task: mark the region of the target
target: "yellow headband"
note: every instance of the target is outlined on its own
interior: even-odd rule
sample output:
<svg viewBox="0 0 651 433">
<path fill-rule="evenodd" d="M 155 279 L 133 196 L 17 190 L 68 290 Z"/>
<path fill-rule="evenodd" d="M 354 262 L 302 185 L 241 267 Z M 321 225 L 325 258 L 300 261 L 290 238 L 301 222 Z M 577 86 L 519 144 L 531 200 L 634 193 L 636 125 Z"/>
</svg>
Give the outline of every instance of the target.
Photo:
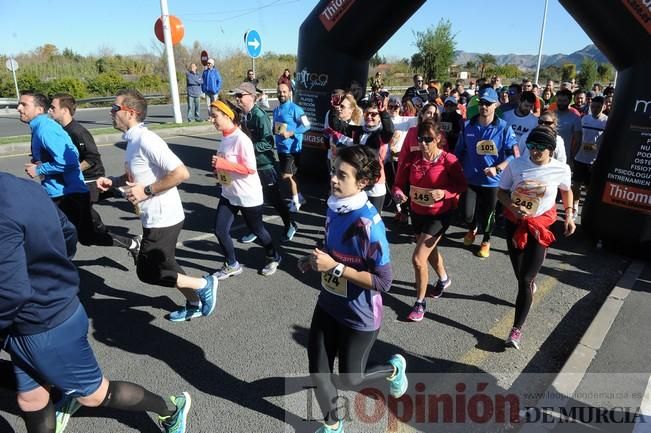
<svg viewBox="0 0 651 433">
<path fill-rule="evenodd" d="M 235 116 L 235 114 L 231 108 L 226 104 L 220 100 L 216 100 L 211 103 L 211 107 L 214 107 L 218 109 L 228 116 L 231 120 L 234 120 Z"/>
</svg>

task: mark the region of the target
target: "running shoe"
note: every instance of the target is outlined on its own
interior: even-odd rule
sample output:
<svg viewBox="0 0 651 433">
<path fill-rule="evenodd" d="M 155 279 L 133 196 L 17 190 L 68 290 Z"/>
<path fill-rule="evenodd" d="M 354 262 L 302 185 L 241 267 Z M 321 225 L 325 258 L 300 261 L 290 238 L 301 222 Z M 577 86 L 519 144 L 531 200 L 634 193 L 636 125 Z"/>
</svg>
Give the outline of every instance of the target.
<svg viewBox="0 0 651 433">
<path fill-rule="evenodd" d="M 404 395 L 408 387 L 408 380 L 406 374 L 406 361 L 403 356 L 399 354 L 395 354 L 388 362 L 397 370 L 394 375 L 387 379 L 390 381 L 389 390 L 390 395 L 395 398 L 399 398 Z"/>
<path fill-rule="evenodd" d="M 140 235 L 136 235 L 131 239 L 135 242 L 135 246 L 127 248 L 128 253 L 131 255 L 134 261 L 134 265 L 137 265 L 138 258 L 140 250 L 142 240 L 142 236 Z"/>
<path fill-rule="evenodd" d="M 476 236 L 476 231 L 472 230 L 471 230 L 466 233 L 466 234 L 463 239 L 463 242 L 464 246 L 469 246 L 473 244 L 475 240 Z"/>
<path fill-rule="evenodd" d="M 444 290 L 448 288 L 451 284 L 451 279 L 448 277 L 444 282 L 439 279 L 435 285 L 430 289 L 428 286 L 428 290 L 426 296 L 437 299 L 441 297 Z"/>
<path fill-rule="evenodd" d="M 407 318 L 410 321 L 418 322 L 423 320 L 426 308 L 426 303 L 416 302 L 413 307 Z"/>
<path fill-rule="evenodd" d="M 281 239 L 282 242 L 288 242 L 292 240 L 297 231 L 297 227 L 293 222 L 283 235 Z"/>
<path fill-rule="evenodd" d="M 338 427 L 335 429 L 331 428 L 326 425 L 325 424 L 318 429 L 315 433 L 344 433 L 344 422 L 343 420 L 339 420 Z"/>
<path fill-rule="evenodd" d="M 248 243 L 252 243 L 257 239 L 257 235 L 254 234 L 254 233 L 250 233 L 240 238 L 239 242 L 247 244 Z"/>
<path fill-rule="evenodd" d="M 513 327 L 508 337 L 505 342 L 506 347 L 512 347 L 519 350 L 520 349 L 521 335 L 522 335 L 521 330 L 515 327 Z"/>
<path fill-rule="evenodd" d="M 490 242 L 482 242 L 480 246 L 480 248 L 477 252 L 477 256 L 483 258 L 488 258 L 490 254 Z"/>
<path fill-rule="evenodd" d="M 191 406 L 191 398 L 188 392 L 184 392 L 180 395 L 176 396 L 171 396 L 170 398 L 172 402 L 176 407 L 176 411 L 173 415 L 166 417 L 159 417 L 159 421 L 165 433 L 185 433 L 187 425 L 187 418 L 189 410 Z"/>
<path fill-rule="evenodd" d="M 216 304 L 216 297 L 218 285 L 218 278 L 213 275 L 208 276 L 204 277 L 207 283 L 205 287 L 201 289 L 196 290 L 196 295 L 200 298 L 201 302 L 201 314 L 204 316 L 208 316 L 212 314 L 215 308 Z"/>
<path fill-rule="evenodd" d="M 77 400 L 77 399 L 70 396 L 64 396 L 61 401 L 57 404 L 56 415 L 56 422 L 55 433 L 63 433 L 66 428 L 68 423 L 70 419 L 82 406 Z"/>
<path fill-rule="evenodd" d="M 201 305 L 193 305 L 186 301 L 186 305 L 175 311 L 171 312 L 168 316 L 168 320 L 175 322 L 188 321 L 193 318 L 202 317 Z"/>
<path fill-rule="evenodd" d="M 298 213 L 301 207 L 301 206 L 300 202 L 298 202 L 290 201 L 288 206 L 289 208 L 289 212 L 292 213 Z"/>
<path fill-rule="evenodd" d="M 282 260 L 282 256 L 278 255 L 276 257 L 270 258 L 272 257 L 267 258 L 267 263 L 263 269 L 261 270 L 261 274 L 264 276 L 269 276 L 273 275 L 276 271 Z"/>
<path fill-rule="evenodd" d="M 242 266 L 237 262 L 233 265 L 228 265 L 227 263 L 223 265 L 221 269 L 212 274 L 215 277 L 219 280 L 223 280 L 228 278 L 234 276 L 241 274 L 243 270 Z"/>
<path fill-rule="evenodd" d="M 536 283 L 534 282 L 532 282 L 532 294 L 535 294 L 538 288 Z"/>
</svg>

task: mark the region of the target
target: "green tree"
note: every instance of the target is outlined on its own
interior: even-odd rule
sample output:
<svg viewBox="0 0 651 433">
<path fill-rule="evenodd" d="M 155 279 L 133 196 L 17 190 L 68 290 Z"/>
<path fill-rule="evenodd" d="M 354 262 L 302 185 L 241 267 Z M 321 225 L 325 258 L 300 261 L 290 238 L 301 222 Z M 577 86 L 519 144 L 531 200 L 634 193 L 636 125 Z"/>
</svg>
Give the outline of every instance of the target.
<svg viewBox="0 0 651 433">
<path fill-rule="evenodd" d="M 114 72 L 100 73 L 98 76 L 88 82 L 88 90 L 93 94 L 103 96 L 109 96 L 115 94 L 119 89 L 127 87 L 127 82 L 118 74 Z"/>
<path fill-rule="evenodd" d="M 586 89 L 592 88 L 593 85 L 597 78 L 597 63 L 592 58 L 584 57 L 583 61 L 580 67 L 580 71 L 578 74 L 578 82 L 580 87 Z"/>
<path fill-rule="evenodd" d="M 573 63 L 567 63 L 562 65 L 561 69 L 562 71 L 562 75 L 561 80 L 564 82 L 570 82 L 571 80 L 576 78 L 576 65 Z"/>
<path fill-rule="evenodd" d="M 385 57 L 379 55 L 379 53 L 375 53 L 375 55 L 369 60 L 369 64 L 373 67 L 376 67 L 387 62 Z"/>
<path fill-rule="evenodd" d="M 79 79 L 75 77 L 64 77 L 62 78 L 58 78 L 53 80 L 48 83 L 48 95 L 51 96 L 57 93 L 68 93 L 77 99 L 79 99 L 87 96 L 87 91 L 85 83 Z"/>
<path fill-rule="evenodd" d="M 474 61 L 467 61 L 464 67 L 465 67 L 466 70 L 472 74 L 477 72 L 477 63 Z"/>
<path fill-rule="evenodd" d="M 494 55 L 487 53 L 476 56 L 478 57 L 479 66 L 480 70 L 479 76 L 481 77 L 485 77 L 484 73 L 487 67 L 491 66 L 492 65 L 496 65 L 496 59 Z"/>
<path fill-rule="evenodd" d="M 614 70 L 612 66 L 608 63 L 602 63 L 597 66 L 597 74 L 598 78 L 605 86 L 608 82 L 613 81 L 614 77 Z"/>
<path fill-rule="evenodd" d="M 411 69 L 418 71 L 428 78 L 447 78 L 450 65 L 453 63 L 456 44 L 454 40 L 454 36 L 451 31 L 451 21 L 441 19 L 435 28 L 430 27 L 424 31 L 414 33 L 416 40 L 415 44 L 419 51 L 411 57 Z"/>
<path fill-rule="evenodd" d="M 522 75 L 522 71 L 514 64 L 506 64 L 508 65 L 491 66 L 486 69 L 486 73 L 489 75 L 496 75 L 502 78 L 503 83 L 506 81 L 503 79 L 508 78 L 513 79 L 518 78 Z"/>
<path fill-rule="evenodd" d="M 41 93 L 47 93 L 47 84 L 40 79 L 38 75 L 32 72 L 27 72 L 16 76 L 17 78 L 18 86 L 21 92 L 28 90 Z"/>
</svg>

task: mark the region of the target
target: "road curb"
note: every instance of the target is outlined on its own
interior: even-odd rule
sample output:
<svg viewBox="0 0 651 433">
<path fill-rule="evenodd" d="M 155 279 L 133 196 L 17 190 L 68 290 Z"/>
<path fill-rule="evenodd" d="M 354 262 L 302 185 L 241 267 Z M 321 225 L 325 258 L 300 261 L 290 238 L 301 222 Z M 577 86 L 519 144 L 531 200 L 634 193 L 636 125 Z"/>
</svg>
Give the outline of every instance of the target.
<svg viewBox="0 0 651 433">
<path fill-rule="evenodd" d="M 608 296 L 579 342 L 552 383 L 545 392 L 544 396 L 557 396 L 552 399 L 545 397 L 537 403 L 537 408 L 543 412 L 546 408 L 563 406 L 569 401 L 581 382 L 592 362 L 597 355 L 626 298 L 646 265 L 644 261 L 636 260 L 629 265 Z M 555 422 L 548 425 L 527 424 L 520 432 L 527 433 L 545 432 L 556 427 Z M 558 395 L 565 395 L 565 400 L 558 400 Z"/>
<path fill-rule="evenodd" d="M 176 128 L 152 129 L 156 134 L 163 138 L 178 135 L 217 132 L 213 124 L 206 124 L 195 126 L 184 126 Z M 14 155 L 27 154 L 30 152 L 31 142 L 19 142 L 0 145 L 0 155 Z M 94 135 L 93 136 L 97 145 L 115 143 L 123 141 L 121 131 L 114 133 Z M 93 130 L 89 130 L 92 135 Z"/>
</svg>

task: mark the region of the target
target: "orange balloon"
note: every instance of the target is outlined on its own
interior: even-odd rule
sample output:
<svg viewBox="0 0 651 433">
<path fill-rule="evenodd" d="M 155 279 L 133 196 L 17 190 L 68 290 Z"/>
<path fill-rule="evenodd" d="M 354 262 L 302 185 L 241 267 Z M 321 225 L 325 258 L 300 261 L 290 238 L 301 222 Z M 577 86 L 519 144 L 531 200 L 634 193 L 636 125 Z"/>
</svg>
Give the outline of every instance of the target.
<svg viewBox="0 0 651 433">
<path fill-rule="evenodd" d="M 172 44 L 175 45 L 179 43 L 183 39 L 184 33 L 184 26 L 180 20 L 180 19 L 175 16 L 170 15 L 169 18 L 170 27 L 172 40 Z M 164 37 L 162 17 L 157 19 L 155 23 L 154 29 L 156 37 L 160 42 L 164 43 Z"/>
</svg>

